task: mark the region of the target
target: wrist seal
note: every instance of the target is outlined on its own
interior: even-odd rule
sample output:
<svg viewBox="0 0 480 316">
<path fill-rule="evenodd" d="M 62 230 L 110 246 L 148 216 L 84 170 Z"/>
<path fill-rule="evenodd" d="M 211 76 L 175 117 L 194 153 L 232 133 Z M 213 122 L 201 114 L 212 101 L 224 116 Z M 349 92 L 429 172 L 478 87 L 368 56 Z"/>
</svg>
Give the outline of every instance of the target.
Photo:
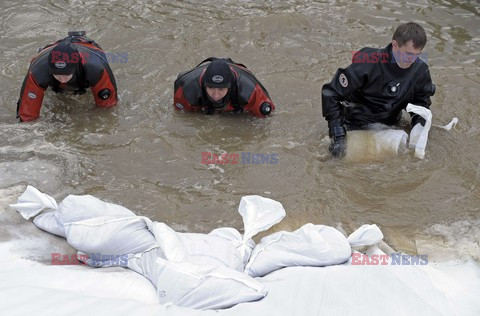
<svg viewBox="0 0 480 316">
<path fill-rule="evenodd" d="M 343 136 L 347 135 L 346 134 L 346 130 L 344 126 L 334 126 L 329 128 L 329 134 L 330 138 L 335 138 Z"/>
</svg>

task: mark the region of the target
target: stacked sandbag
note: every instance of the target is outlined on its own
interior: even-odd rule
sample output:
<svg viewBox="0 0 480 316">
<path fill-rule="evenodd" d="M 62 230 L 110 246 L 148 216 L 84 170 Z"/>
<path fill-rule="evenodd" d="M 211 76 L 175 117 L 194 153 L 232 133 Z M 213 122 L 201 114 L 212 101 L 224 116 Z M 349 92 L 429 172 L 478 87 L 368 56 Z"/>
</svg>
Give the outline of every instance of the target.
<svg viewBox="0 0 480 316">
<path fill-rule="evenodd" d="M 176 232 L 165 224 L 157 222 L 149 222 L 149 228 L 155 237 L 159 247 L 163 252 L 166 260 L 174 262 L 186 262 L 214 267 L 225 267 L 242 272 L 250 256 L 252 250 L 255 245 L 252 239 L 257 233 L 268 229 L 272 226 L 280 221 L 286 214 L 282 204 L 276 201 L 258 196 L 244 196 L 241 200 L 238 210 L 244 221 L 244 233 L 243 237 L 236 229 L 227 227 L 216 229 L 209 234 L 183 233 Z"/>
<path fill-rule="evenodd" d="M 68 196 L 58 207 L 54 199 L 32 187 L 28 186 L 25 192 L 14 206 L 26 219 L 37 215 L 44 209 L 51 209 L 48 213 L 40 215 L 34 220 L 35 224 L 44 230 L 66 238 L 69 244 L 82 254 L 86 254 L 90 257 L 85 263 L 97 267 L 107 267 L 115 265 L 126 266 L 148 278 L 156 287 L 160 303 L 172 303 L 179 306 L 203 309 L 227 308 L 239 303 L 253 301 L 263 298 L 268 293 L 261 284 L 242 272 L 254 245 L 251 237 L 280 221 L 285 215 L 285 211 L 279 202 L 257 196 L 248 196 L 243 198 L 238 209 L 245 222 L 245 232 L 244 237 L 234 228 L 219 228 L 208 234 L 178 233 L 163 223 L 153 222 L 145 217 L 137 216 L 129 210 L 118 205 L 104 202 L 91 196 Z"/>
<path fill-rule="evenodd" d="M 83 254 L 88 255 L 87 264 L 96 267 L 125 266 L 148 278 L 156 288 L 159 302 L 163 304 L 172 303 L 179 306 L 201 309 L 214 309 L 227 308 L 240 303 L 259 300 L 269 293 L 259 280 L 252 279 L 286 267 L 297 266 L 324 266 L 345 263 L 351 256 L 351 246 L 370 245 L 380 241 L 384 237 L 376 225 L 365 225 L 347 238 L 335 228 L 322 225 L 307 224 L 293 232 L 282 231 L 264 237 L 257 246 L 252 239 L 257 233 L 266 230 L 283 219 L 286 214 L 282 204 L 276 201 L 258 196 L 242 196 L 238 210 L 244 221 L 244 236 L 234 228 L 218 228 L 208 234 L 182 233 L 176 232 L 164 223 L 152 221 L 146 217 L 138 216 L 124 207 L 102 201 L 92 196 L 68 196 L 58 206 L 53 198 L 29 186 L 14 206 L 26 219 L 35 216 L 45 209 L 50 211 L 35 218 L 34 223 L 42 229 L 66 238 L 69 244 Z"/>
<path fill-rule="evenodd" d="M 164 254 L 160 247 L 129 257 L 128 264 L 129 268 L 147 277 L 156 287 L 160 304 L 173 303 L 178 306 L 200 309 L 218 309 L 227 308 L 240 303 L 255 301 L 263 298 L 268 292 L 262 284 L 245 274 L 220 265 L 215 266 L 190 262 L 170 261 L 163 259 Z"/>
<path fill-rule="evenodd" d="M 310 223 L 305 225 L 293 232 L 281 231 L 262 238 L 260 242 L 254 249 L 245 270 L 247 274 L 253 277 L 258 277 L 263 276 L 271 272 L 285 267 L 298 266 L 324 266 L 338 264 L 345 262 L 351 257 L 351 247 L 346 237 L 336 229 L 332 227 L 321 225 L 314 225 Z"/>
</svg>

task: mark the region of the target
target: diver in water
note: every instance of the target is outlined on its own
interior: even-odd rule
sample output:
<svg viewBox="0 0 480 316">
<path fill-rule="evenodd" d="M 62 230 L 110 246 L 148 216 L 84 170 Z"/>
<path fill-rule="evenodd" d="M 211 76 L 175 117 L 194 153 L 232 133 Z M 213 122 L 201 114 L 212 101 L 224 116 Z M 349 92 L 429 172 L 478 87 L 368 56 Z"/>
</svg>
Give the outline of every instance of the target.
<svg viewBox="0 0 480 316">
<path fill-rule="evenodd" d="M 267 91 L 249 70 L 244 65 L 236 63 L 228 58 L 220 58 L 210 57 L 191 70 L 179 74 L 174 84 L 174 106 L 177 110 L 194 111 L 206 111 L 206 114 L 212 114 L 216 112 L 226 112 L 231 111 L 240 112 L 244 111 L 258 117 L 265 117 L 271 114 L 275 107 L 269 96 Z"/>
<path fill-rule="evenodd" d="M 85 32 L 69 32 L 67 37 L 43 48 L 32 60 L 27 74 L 24 80 L 17 106 L 17 117 L 22 122 L 36 120 L 39 116 L 45 91 L 50 86 L 55 93 L 70 92 L 77 94 L 85 94 L 87 88 L 91 88 L 96 105 L 102 107 L 108 107 L 117 105 L 117 89 L 114 77 L 102 48 L 96 43 L 85 36 Z"/>
<path fill-rule="evenodd" d="M 424 28 L 416 23 L 411 22 L 400 25 L 394 33 L 391 43 L 383 49 L 365 48 L 353 54 L 352 64 L 346 68 L 339 68 L 330 83 L 323 85 L 322 90 L 322 106 L 323 116 L 328 121 L 329 135 L 332 141 L 329 149 L 334 157 L 343 157 L 345 153 L 347 129 L 367 129 L 370 124 L 377 123 L 388 125 L 393 125 L 400 121 L 402 111 L 410 103 L 428 108 L 432 105 L 430 97 L 435 94 L 435 87 L 432 82 L 428 66 L 422 59 L 422 51 L 428 40 Z M 425 120 L 417 114 L 411 114 L 411 127 L 417 124 L 425 125 Z"/>
</svg>

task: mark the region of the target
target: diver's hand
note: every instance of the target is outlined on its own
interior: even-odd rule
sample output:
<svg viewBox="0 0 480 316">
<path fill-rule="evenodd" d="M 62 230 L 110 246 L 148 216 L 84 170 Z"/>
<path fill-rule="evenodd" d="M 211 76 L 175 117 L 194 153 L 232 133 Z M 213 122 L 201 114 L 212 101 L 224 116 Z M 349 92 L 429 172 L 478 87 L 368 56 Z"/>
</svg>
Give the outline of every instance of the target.
<svg viewBox="0 0 480 316">
<path fill-rule="evenodd" d="M 411 122 L 411 126 L 413 127 L 418 124 L 421 124 L 421 126 L 425 126 L 426 120 L 421 116 L 417 114 L 416 114 L 412 117 Z"/>
<path fill-rule="evenodd" d="M 52 89 L 54 92 L 58 94 L 59 93 L 64 93 L 64 90 L 62 88 L 58 87 L 52 87 Z"/>
<path fill-rule="evenodd" d="M 338 158 L 342 158 L 345 156 L 346 150 L 346 137 L 344 136 L 337 136 L 339 137 L 334 137 L 329 147 L 329 150 L 334 157 Z"/>
</svg>

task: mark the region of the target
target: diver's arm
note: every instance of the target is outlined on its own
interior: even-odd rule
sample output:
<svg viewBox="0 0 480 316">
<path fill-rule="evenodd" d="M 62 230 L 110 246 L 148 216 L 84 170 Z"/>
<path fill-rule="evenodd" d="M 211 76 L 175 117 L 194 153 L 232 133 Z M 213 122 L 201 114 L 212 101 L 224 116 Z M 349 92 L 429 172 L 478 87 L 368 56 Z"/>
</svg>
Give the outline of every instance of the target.
<svg viewBox="0 0 480 316">
<path fill-rule="evenodd" d="M 244 110 L 253 115 L 259 117 L 265 117 L 271 114 L 275 109 L 275 105 L 269 97 L 263 90 L 259 84 L 257 83 L 253 92 L 249 99 L 247 104 L 244 108 Z"/>
<path fill-rule="evenodd" d="M 22 122 L 32 121 L 38 119 L 44 96 L 46 90 L 38 85 L 30 69 L 24 80 L 21 91 L 19 99 L 17 103 L 17 118 Z"/>
<path fill-rule="evenodd" d="M 411 103 L 415 105 L 422 106 L 429 109 L 432 103 L 431 98 L 435 93 L 436 87 L 432 82 L 429 70 L 428 71 L 428 67 L 423 74 L 421 79 L 416 82 L 415 89 L 415 94 L 413 99 Z M 419 123 L 423 125 L 425 124 L 425 120 L 419 115 L 414 113 L 410 113 L 411 117 L 411 125 L 412 127 Z"/>
</svg>

